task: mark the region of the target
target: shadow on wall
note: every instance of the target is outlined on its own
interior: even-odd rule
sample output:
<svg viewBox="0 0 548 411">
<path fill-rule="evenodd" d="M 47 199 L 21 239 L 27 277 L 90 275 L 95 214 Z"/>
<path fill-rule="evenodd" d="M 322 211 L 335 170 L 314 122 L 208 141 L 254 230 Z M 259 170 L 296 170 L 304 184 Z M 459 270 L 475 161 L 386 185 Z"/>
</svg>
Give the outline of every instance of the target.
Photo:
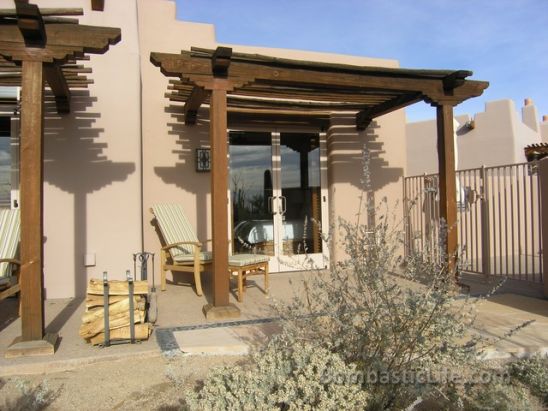
<svg viewBox="0 0 548 411">
<path fill-rule="evenodd" d="M 333 170 L 329 174 L 330 184 L 348 183 L 365 192 L 367 197 L 368 204 L 377 205 L 376 194 L 389 184 L 398 182 L 404 175 L 404 169 L 400 167 L 390 167 L 389 155 L 384 148 L 385 143 L 380 140 L 379 132 L 380 127 L 374 120 L 365 131 L 359 133 L 356 129 L 354 116 L 344 117 L 338 116 L 332 120 L 328 140 L 329 163 Z M 364 147 L 367 151 L 369 156 L 369 166 L 370 180 L 366 181 L 364 177 Z M 369 215 L 368 224 L 375 224 L 374 215 Z"/>
<path fill-rule="evenodd" d="M 136 164 L 128 162 L 117 163 L 110 160 L 102 153 L 108 144 L 96 141 L 105 130 L 94 126 L 96 119 L 100 117 L 99 113 L 89 112 L 89 109 L 98 99 L 90 96 L 88 91 L 72 92 L 71 107 L 71 114 L 62 117 L 56 114 L 55 105 L 51 98 L 47 98 L 44 110 L 46 114 L 44 133 L 44 180 L 64 191 L 73 194 L 74 230 L 74 250 L 63 250 L 63 253 L 74 256 L 74 293 L 76 297 L 85 295 L 87 279 L 86 271 L 83 265 L 83 256 L 87 251 L 87 196 L 115 182 L 126 180 L 136 169 Z M 45 212 L 46 219 L 48 210 L 46 205 Z"/>
<path fill-rule="evenodd" d="M 210 147 L 208 121 L 199 115 L 196 125 L 188 126 L 184 125 L 184 117 L 181 113 L 181 106 L 170 105 L 165 108 L 165 113 L 170 113 L 174 121 L 167 124 L 170 128 L 167 139 L 176 139 L 176 147 L 172 152 L 177 154 L 178 159 L 176 163 L 171 166 L 154 167 L 154 172 L 167 184 L 174 185 L 181 190 L 194 194 L 196 203 L 196 220 L 198 225 L 195 229 L 199 239 L 204 240 L 209 237 L 206 224 L 209 205 L 207 197 L 210 192 L 210 172 L 197 172 L 195 164 L 195 148 Z M 183 203 L 183 208 L 188 213 L 187 209 Z M 187 215 L 191 221 L 193 216 Z"/>
</svg>

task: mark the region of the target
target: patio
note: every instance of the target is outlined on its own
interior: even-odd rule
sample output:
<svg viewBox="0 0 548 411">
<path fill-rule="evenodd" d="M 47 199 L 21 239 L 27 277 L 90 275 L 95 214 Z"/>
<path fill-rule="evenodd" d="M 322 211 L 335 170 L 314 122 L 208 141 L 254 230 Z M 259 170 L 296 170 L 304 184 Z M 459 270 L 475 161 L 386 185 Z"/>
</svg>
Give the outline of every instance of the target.
<svg viewBox="0 0 548 411">
<path fill-rule="evenodd" d="M 48 373 L 79 368 L 84 365 L 131 358 L 136 361 L 162 355 L 173 355 L 180 350 L 199 355 L 241 355 L 248 351 L 249 347 L 260 343 L 277 330 L 275 310 L 270 306 L 274 300 L 283 301 L 303 289 L 300 285 L 303 279 L 309 278 L 312 273 L 296 272 L 271 275 L 271 289 L 270 298 L 266 299 L 262 289 L 262 280 L 259 276 L 250 280 L 243 303 L 238 303 L 235 295 L 231 292 L 230 299 L 241 311 L 241 317 L 238 321 L 216 322 L 207 321 L 202 314 L 202 308 L 211 296 L 211 281 L 204 281 L 204 296 L 198 297 L 192 288 L 184 283 L 177 285 L 168 284 L 167 291 L 158 293 L 159 317 L 150 340 L 136 344 L 125 344 L 102 348 L 90 346 L 77 335 L 84 307 L 83 299 L 46 300 L 45 308 L 47 332 L 57 332 L 61 338 L 55 355 L 35 358 L 4 359 L 4 352 L 20 330 L 20 320 L 17 315 L 17 299 L 10 299 L 0 302 L 0 376 Z M 527 320 L 536 320 L 533 324 L 522 330 L 509 341 L 500 342 L 488 352 L 488 358 L 506 358 L 531 354 L 537 352 L 548 353 L 548 301 L 540 299 L 504 293 L 493 296 L 479 308 L 478 323 L 481 332 L 487 336 L 501 336 L 511 328 Z"/>
</svg>

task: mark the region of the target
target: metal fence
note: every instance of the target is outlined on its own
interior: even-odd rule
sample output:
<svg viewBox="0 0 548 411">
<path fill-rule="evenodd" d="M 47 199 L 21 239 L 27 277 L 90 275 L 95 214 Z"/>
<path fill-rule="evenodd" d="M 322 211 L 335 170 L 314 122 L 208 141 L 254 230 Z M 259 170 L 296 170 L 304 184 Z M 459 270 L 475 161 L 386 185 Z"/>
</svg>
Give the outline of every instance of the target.
<svg viewBox="0 0 548 411">
<path fill-rule="evenodd" d="M 463 270 L 486 275 L 504 276 L 514 279 L 538 283 L 542 282 L 542 251 L 540 189 L 540 179 L 537 173 L 537 163 L 533 162 L 492 167 L 485 167 L 457 171 L 457 208 L 458 218 L 457 225 L 459 245 L 459 260 Z M 406 253 L 429 250 L 434 253 L 438 251 L 439 222 L 438 174 L 407 177 L 404 180 L 404 203 L 406 223 Z"/>
</svg>

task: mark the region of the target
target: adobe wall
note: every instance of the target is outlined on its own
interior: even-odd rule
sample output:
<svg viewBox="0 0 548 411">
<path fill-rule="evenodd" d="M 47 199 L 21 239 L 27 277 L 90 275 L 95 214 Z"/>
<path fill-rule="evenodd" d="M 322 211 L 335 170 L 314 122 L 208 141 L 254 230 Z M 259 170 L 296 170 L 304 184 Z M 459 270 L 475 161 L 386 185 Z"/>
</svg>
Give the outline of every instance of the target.
<svg viewBox="0 0 548 411">
<path fill-rule="evenodd" d="M 523 149 L 527 145 L 540 142 L 540 134 L 531 127 L 533 123 L 533 110 L 528 106 L 524 112 L 525 124 L 518 114 L 513 101 L 509 100 L 498 100 L 485 103 L 485 112 L 477 113 L 473 119 L 475 128 L 470 128 L 465 125 L 469 118 L 468 116 L 456 116 L 459 126 L 456 130 L 457 136 L 458 158 L 458 169 L 466 169 L 480 167 L 519 163 L 526 161 Z M 425 173 L 436 173 L 438 168 L 437 161 L 436 136 L 436 119 L 432 120 L 408 123 L 406 127 L 407 139 L 407 156 L 408 160 L 406 175 L 411 176 Z"/>
</svg>

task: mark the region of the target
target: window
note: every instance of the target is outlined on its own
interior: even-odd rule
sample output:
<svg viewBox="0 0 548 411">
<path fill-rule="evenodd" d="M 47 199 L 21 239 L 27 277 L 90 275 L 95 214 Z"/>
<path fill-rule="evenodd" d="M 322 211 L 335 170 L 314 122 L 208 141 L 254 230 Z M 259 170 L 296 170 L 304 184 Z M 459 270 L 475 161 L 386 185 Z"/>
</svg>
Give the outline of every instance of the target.
<svg viewBox="0 0 548 411">
<path fill-rule="evenodd" d="M 12 164 L 11 141 L 11 118 L 6 116 L 0 116 L 0 208 L 9 208 L 11 205 L 11 197 L 12 179 L 11 174 Z"/>
<path fill-rule="evenodd" d="M 0 208 L 17 208 L 19 199 L 19 115 L 20 87 L 8 87 L 0 86 Z"/>
</svg>

